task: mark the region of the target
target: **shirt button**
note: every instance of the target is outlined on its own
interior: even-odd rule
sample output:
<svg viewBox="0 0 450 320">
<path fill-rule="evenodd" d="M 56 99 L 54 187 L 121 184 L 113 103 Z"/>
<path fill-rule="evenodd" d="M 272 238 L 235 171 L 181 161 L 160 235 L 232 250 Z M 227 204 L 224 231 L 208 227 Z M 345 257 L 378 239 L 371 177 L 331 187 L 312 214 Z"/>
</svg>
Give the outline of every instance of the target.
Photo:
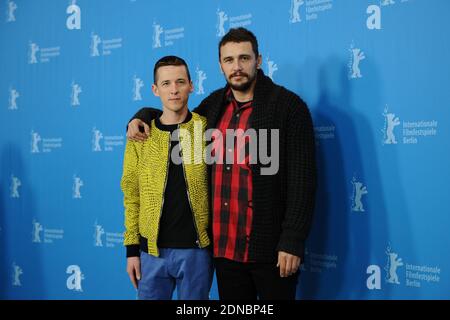
<svg viewBox="0 0 450 320">
<path fill-rule="evenodd" d="M 238 119 L 240 115 L 238 114 L 236 114 L 236 116 Z"/>
<path fill-rule="evenodd" d="M 229 170 L 230 170 L 230 166 L 227 166 L 226 169 Z"/>
<path fill-rule="evenodd" d="M 228 152 L 232 152 L 232 149 L 230 148 L 229 147 Z"/>
<path fill-rule="evenodd" d="M 229 204 L 226 202 L 223 204 L 226 206 Z"/>
</svg>

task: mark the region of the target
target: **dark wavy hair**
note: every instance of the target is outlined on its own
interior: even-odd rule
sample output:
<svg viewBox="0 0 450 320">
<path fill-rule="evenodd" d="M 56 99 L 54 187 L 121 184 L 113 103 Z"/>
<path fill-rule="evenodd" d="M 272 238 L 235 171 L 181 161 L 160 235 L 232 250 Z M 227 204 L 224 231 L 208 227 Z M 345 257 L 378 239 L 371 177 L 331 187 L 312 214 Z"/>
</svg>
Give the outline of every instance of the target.
<svg viewBox="0 0 450 320">
<path fill-rule="evenodd" d="M 243 42 L 250 42 L 256 58 L 258 57 L 259 53 L 258 48 L 258 44 L 256 36 L 250 31 L 248 29 L 241 27 L 237 28 L 233 28 L 229 30 L 227 34 L 225 34 L 219 43 L 218 49 L 219 51 L 219 61 L 221 57 L 220 52 L 221 47 L 230 42 L 234 42 L 238 43 Z"/>
</svg>

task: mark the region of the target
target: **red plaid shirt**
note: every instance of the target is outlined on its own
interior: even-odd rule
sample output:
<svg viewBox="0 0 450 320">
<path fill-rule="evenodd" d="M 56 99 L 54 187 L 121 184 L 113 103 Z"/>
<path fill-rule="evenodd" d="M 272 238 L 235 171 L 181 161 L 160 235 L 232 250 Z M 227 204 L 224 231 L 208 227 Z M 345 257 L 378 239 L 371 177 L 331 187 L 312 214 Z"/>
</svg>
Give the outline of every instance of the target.
<svg viewBox="0 0 450 320">
<path fill-rule="evenodd" d="M 250 136 L 236 135 L 245 139 L 244 147 L 238 143 L 236 138 L 227 144 L 226 129 L 241 129 L 244 133 L 249 127 L 249 120 L 252 113 L 252 101 L 239 105 L 234 98 L 230 90 L 227 94 L 229 103 L 225 107 L 224 113 L 219 121 L 217 130 L 213 136 L 213 154 L 223 159 L 223 164 L 214 163 L 212 169 L 212 199 L 214 256 L 241 262 L 248 262 L 248 245 L 251 229 L 253 212 L 252 205 L 252 174 L 249 162 L 248 144 Z M 222 139 L 217 137 L 220 132 Z M 232 158 L 233 163 L 229 163 Z"/>
</svg>

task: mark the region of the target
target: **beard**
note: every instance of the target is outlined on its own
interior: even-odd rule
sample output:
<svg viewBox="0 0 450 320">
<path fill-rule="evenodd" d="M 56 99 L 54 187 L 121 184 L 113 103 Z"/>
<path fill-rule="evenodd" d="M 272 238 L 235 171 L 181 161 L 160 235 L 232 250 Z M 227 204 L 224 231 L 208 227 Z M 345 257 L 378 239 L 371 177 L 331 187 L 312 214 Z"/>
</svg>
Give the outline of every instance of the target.
<svg viewBox="0 0 450 320">
<path fill-rule="evenodd" d="M 244 92 L 248 90 L 249 89 L 256 78 L 257 70 L 255 70 L 253 74 L 253 75 L 250 76 L 249 74 L 241 72 L 237 74 L 232 74 L 227 81 L 227 82 L 233 90 L 238 91 Z M 243 82 L 239 84 L 233 84 L 230 79 L 237 75 L 247 78 L 247 81 Z"/>
</svg>

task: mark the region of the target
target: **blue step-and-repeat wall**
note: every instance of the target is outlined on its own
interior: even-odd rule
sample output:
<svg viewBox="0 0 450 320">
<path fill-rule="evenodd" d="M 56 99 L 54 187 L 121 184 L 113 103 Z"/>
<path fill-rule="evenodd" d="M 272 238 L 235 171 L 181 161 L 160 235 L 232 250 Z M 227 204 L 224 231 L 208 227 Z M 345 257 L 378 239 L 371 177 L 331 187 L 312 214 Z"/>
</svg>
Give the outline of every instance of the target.
<svg viewBox="0 0 450 320">
<path fill-rule="evenodd" d="M 275 81 L 300 95 L 307 103 L 312 113 L 316 135 L 319 185 L 315 217 L 308 243 L 298 291 L 299 299 L 450 299 L 450 195 L 448 186 L 450 174 L 450 43 L 448 39 L 450 2 L 446 0 L 379 0 L 187 1 L 164 0 L 0 0 L 0 299 L 136 299 L 136 294 L 128 278 L 123 240 L 123 197 L 120 184 L 127 121 L 142 106 L 160 107 L 160 100 L 151 93 L 153 64 L 163 55 L 174 54 L 186 58 L 196 87 L 188 102 L 191 109 L 211 92 L 226 84 L 218 64 L 218 40 L 232 27 L 244 26 L 253 31 L 259 40 L 264 72 Z M 210 297 L 217 300 L 217 288 L 214 282 Z"/>
</svg>

